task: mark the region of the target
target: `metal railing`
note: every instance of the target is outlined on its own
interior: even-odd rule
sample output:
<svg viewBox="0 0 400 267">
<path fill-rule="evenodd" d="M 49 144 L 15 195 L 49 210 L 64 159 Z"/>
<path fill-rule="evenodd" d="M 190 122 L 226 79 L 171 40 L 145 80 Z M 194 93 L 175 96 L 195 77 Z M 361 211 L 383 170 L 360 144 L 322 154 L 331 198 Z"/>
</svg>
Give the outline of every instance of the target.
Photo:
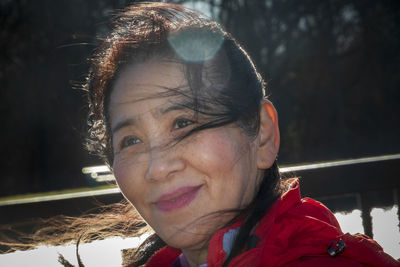
<svg viewBox="0 0 400 267">
<path fill-rule="evenodd" d="M 397 176 L 400 159 L 400 154 L 379 156 L 317 163 L 281 167 L 280 171 L 286 176 L 295 176 L 300 177 L 302 196 L 309 196 L 321 201 L 334 211 L 350 211 L 357 208 L 362 211 L 363 226 L 366 234 L 372 236 L 372 226 L 370 212 L 373 207 L 380 207 L 394 205 L 399 205 L 400 180 Z M 79 192 L 60 193 L 52 195 L 24 197 L 0 201 L 0 214 L 8 214 L 0 219 L 0 224 L 17 222 L 36 217 L 49 217 L 60 214 L 75 216 L 92 208 L 100 202 L 106 204 L 112 203 L 123 199 L 122 195 L 117 187 L 97 190 L 87 190 Z M 107 166 L 84 167 L 81 171 L 98 181 L 109 181 L 114 179 Z"/>
</svg>

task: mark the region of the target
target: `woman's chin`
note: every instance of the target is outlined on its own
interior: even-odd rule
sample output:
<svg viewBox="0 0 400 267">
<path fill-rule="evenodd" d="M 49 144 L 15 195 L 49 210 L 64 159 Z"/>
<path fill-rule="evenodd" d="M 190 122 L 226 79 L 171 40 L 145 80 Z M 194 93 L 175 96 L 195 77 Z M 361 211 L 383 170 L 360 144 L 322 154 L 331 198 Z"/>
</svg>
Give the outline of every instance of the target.
<svg viewBox="0 0 400 267">
<path fill-rule="evenodd" d="M 211 237 L 209 234 L 182 232 L 179 232 L 181 233 L 177 233 L 175 236 L 168 238 L 162 238 L 167 245 L 171 247 L 177 248 L 183 250 L 202 250 L 208 247 L 208 243 Z"/>
<path fill-rule="evenodd" d="M 159 231 L 155 229 L 159 236 L 163 239 L 165 243 L 172 247 L 182 249 L 182 250 L 187 249 L 200 250 L 207 246 L 210 240 L 215 233 L 219 229 L 232 219 L 232 214 L 226 213 L 228 214 L 221 213 L 217 214 L 213 213 L 208 216 L 202 216 L 194 221 L 193 220 L 187 221 L 189 222 L 179 224 L 179 227 L 176 223 L 174 227 L 164 228 Z"/>
</svg>

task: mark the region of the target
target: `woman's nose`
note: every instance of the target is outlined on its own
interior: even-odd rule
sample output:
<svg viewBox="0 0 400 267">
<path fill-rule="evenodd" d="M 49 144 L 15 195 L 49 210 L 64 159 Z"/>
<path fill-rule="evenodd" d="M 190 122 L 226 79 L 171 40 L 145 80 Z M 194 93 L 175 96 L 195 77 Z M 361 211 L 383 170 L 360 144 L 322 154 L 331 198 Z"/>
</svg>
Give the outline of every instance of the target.
<svg viewBox="0 0 400 267">
<path fill-rule="evenodd" d="M 175 174 L 180 171 L 184 169 L 185 166 L 184 161 L 179 153 L 176 149 L 172 148 L 167 149 L 159 148 L 154 148 L 150 150 L 149 163 L 145 179 L 152 181 L 157 181 L 169 178 L 173 174 Z"/>
</svg>

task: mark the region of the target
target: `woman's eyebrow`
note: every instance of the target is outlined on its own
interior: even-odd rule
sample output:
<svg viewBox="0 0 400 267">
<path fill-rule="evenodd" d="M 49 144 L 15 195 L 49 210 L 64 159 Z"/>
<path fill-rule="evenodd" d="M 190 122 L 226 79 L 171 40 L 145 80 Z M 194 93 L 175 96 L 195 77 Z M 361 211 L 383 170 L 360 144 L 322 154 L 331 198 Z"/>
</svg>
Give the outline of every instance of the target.
<svg viewBox="0 0 400 267">
<path fill-rule="evenodd" d="M 158 109 L 157 110 L 157 115 L 159 116 L 164 115 L 169 112 L 173 111 L 180 110 L 188 109 L 188 106 L 184 104 L 175 104 L 177 105 L 172 105 Z"/>
<path fill-rule="evenodd" d="M 169 112 L 178 110 L 182 110 L 189 109 L 185 104 L 177 104 L 175 105 L 170 105 L 166 107 L 156 109 L 155 116 L 155 117 L 159 117 L 168 113 Z M 128 118 L 118 122 L 111 130 L 113 134 L 123 128 L 135 125 L 137 122 L 137 118 Z"/>
<path fill-rule="evenodd" d="M 112 133 L 114 133 L 118 131 L 123 128 L 137 124 L 136 123 L 136 119 L 132 118 L 128 118 L 128 119 L 123 120 L 119 122 L 111 129 Z"/>
</svg>

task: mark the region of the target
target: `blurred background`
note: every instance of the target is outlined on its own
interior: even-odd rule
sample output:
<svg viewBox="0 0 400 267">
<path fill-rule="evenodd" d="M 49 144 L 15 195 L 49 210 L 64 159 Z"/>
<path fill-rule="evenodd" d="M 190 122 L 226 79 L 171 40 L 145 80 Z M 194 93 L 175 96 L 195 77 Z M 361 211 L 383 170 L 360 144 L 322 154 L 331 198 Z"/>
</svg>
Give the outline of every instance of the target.
<svg viewBox="0 0 400 267">
<path fill-rule="evenodd" d="M 238 40 L 255 60 L 257 66 L 268 83 L 268 93 L 278 109 L 282 143 L 279 158 L 280 164 L 290 164 L 398 153 L 400 149 L 400 124 L 398 119 L 400 108 L 400 2 L 396 0 L 377 1 L 373 0 L 309 0 L 297 1 L 275 0 L 250 1 L 236 0 L 209 0 L 205 1 L 173 1 L 201 10 L 223 24 Z M 107 33 L 113 10 L 121 8 L 134 1 L 114 0 L 42 0 L 38 1 L 20 0 L 0 0 L 0 105 L 1 123 L 0 140 L 1 161 L 0 196 L 86 186 L 89 182 L 82 173 L 82 168 L 89 165 L 103 164 L 95 157 L 89 156 L 83 145 L 85 137 L 86 99 L 81 87 L 88 69 L 87 60 L 102 37 Z"/>
</svg>

